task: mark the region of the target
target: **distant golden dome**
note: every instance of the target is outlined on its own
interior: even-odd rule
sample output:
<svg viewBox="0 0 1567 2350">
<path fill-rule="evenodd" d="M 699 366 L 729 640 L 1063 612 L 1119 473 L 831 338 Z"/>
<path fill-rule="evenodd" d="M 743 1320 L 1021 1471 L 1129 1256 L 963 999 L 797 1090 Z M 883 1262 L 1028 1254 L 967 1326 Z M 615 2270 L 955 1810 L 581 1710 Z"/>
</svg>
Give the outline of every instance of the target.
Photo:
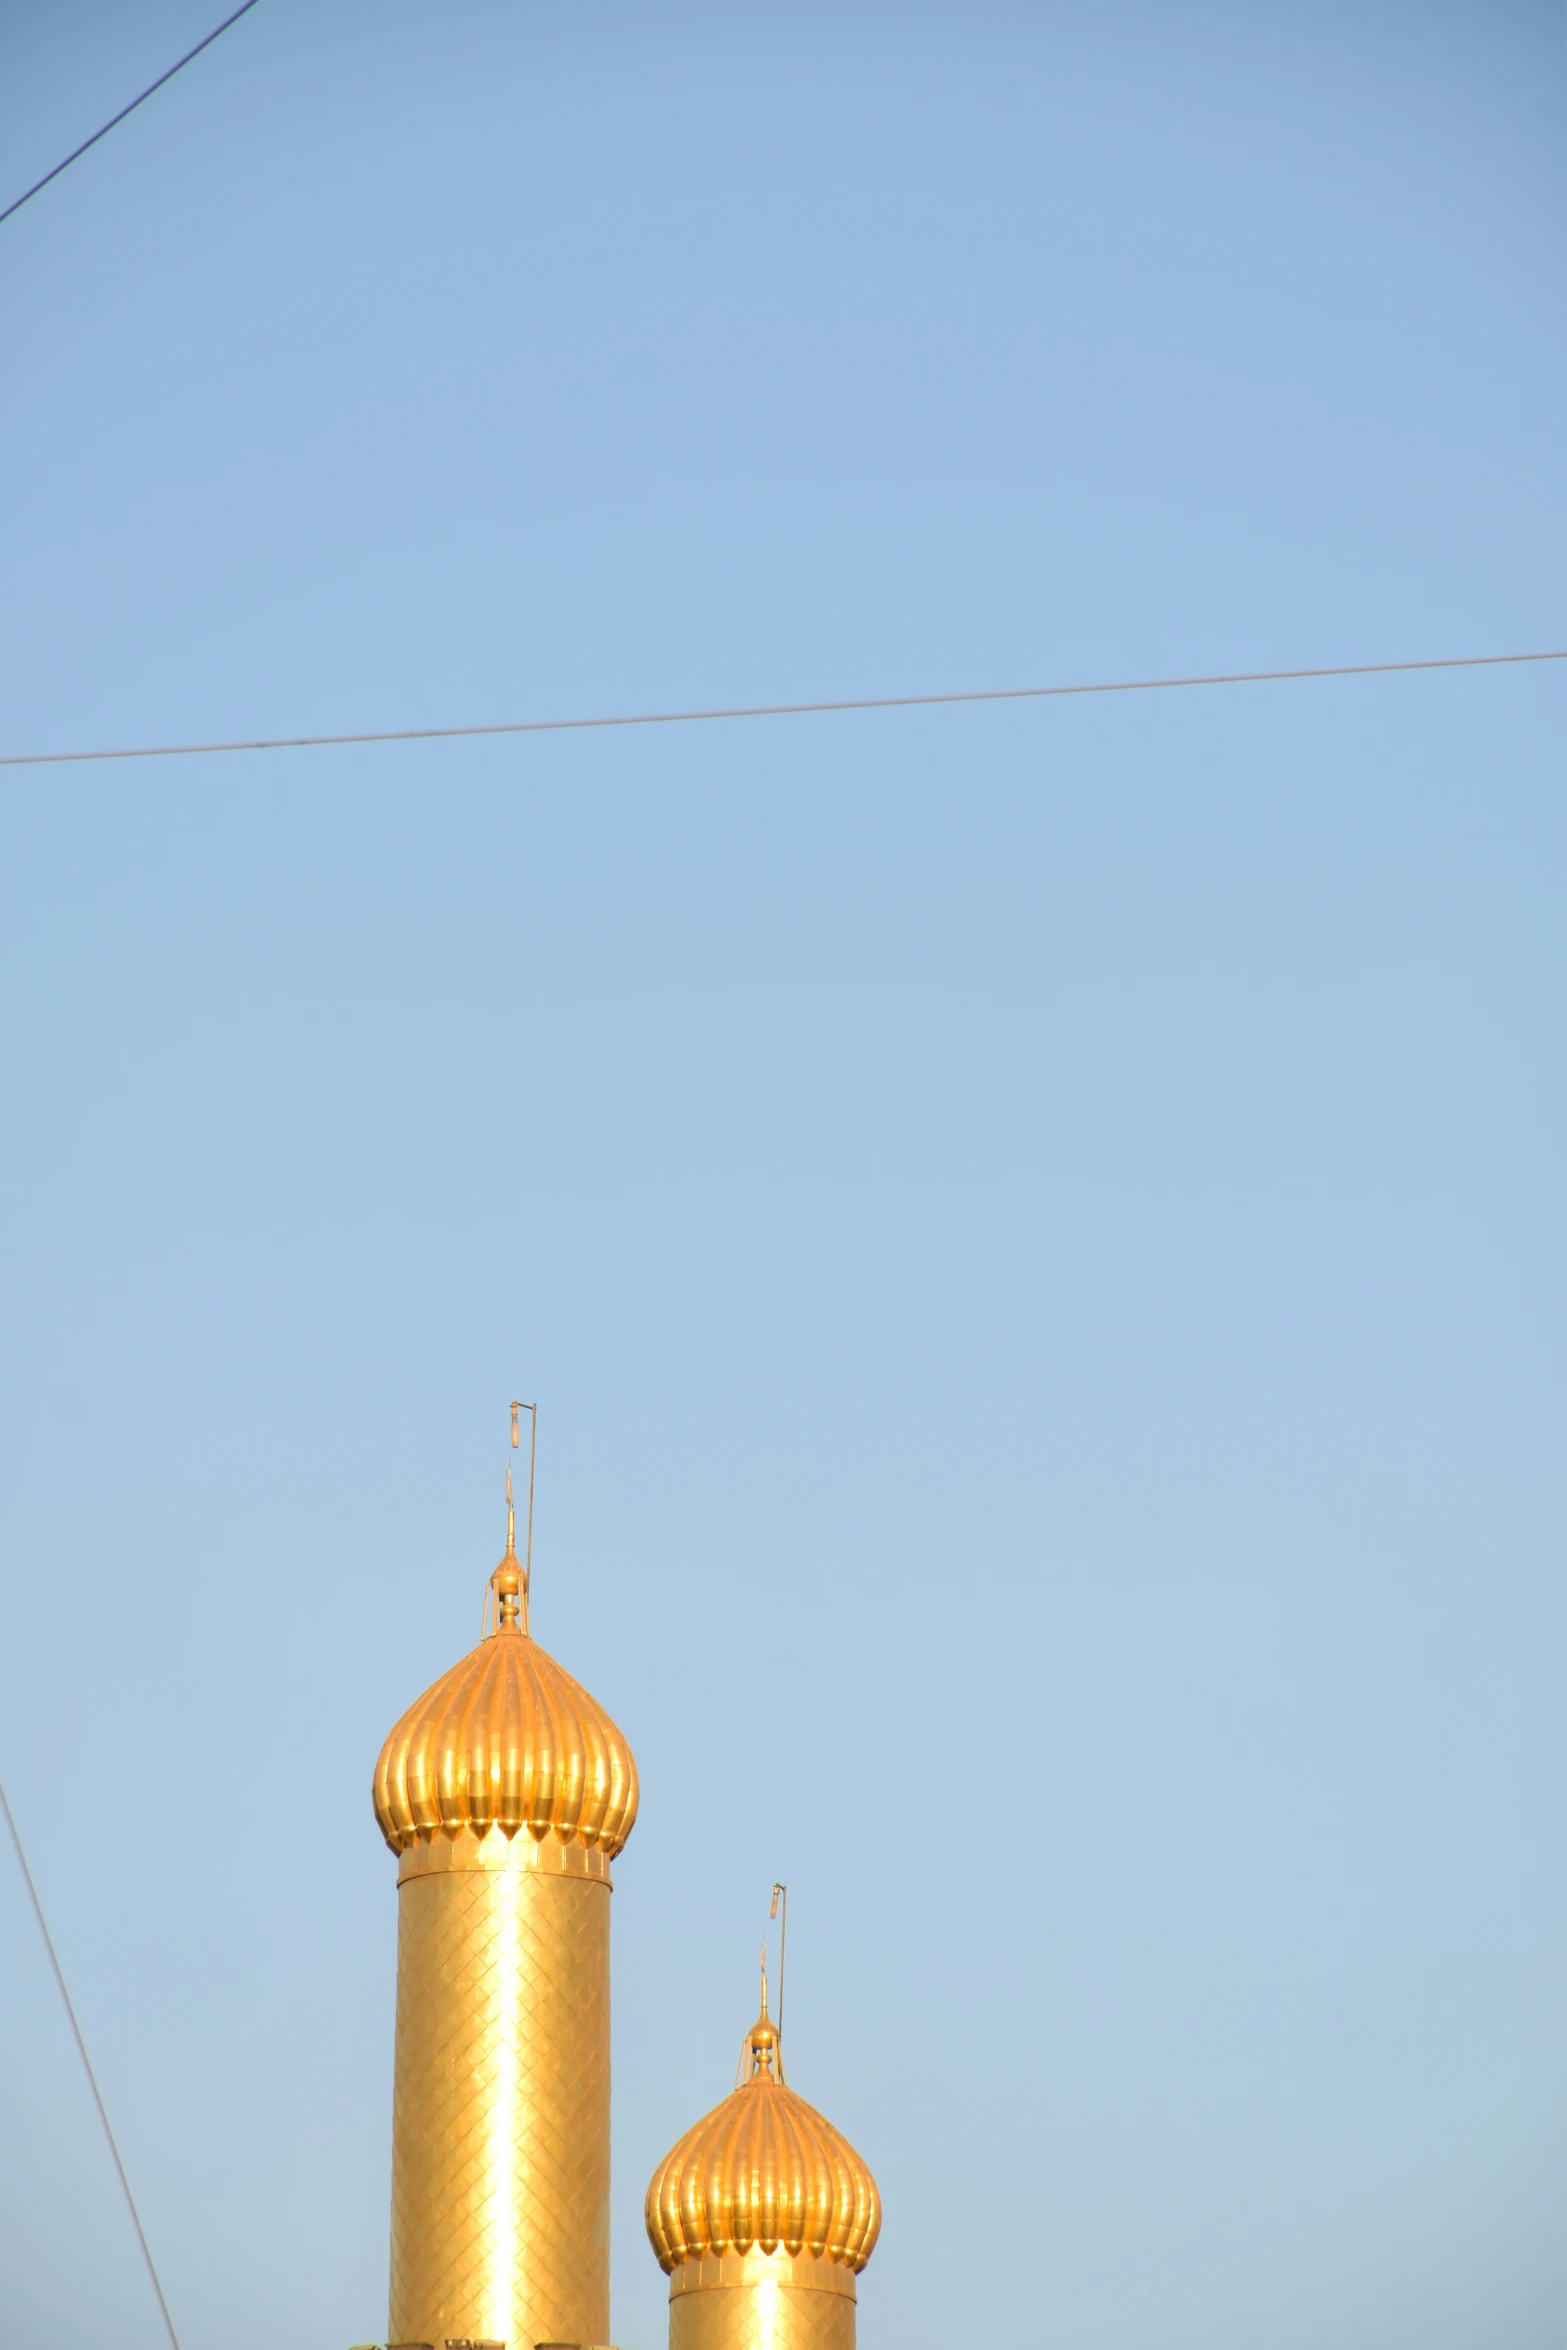
<svg viewBox="0 0 1567 2350">
<path fill-rule="evenodd" d="M 684 2135 L 657 2169 L 646 2194 L 645 2221 L 655 2255 L 667 2273 L 684 2262 L 756 2249 L 828 2258 L 857 2273 L 871 2257 L 880 2227 L 880 2198 L 870 2169 L 841 2133 L 782 2081 L 777 2032 L 764 2009 L 748 2039 L 748 2077 L 735 2091 Z"/>
<path fill-rule="evenodd" d="M 526 1584 L 511 1550 L 492 1579 L 499 1619 L 477 1647 L 433 1684 L 406 1712 L 385 1741 L 373 1779 L 376 1816 L 388 1845 L 398 1854 L 441 1833 L 454 1838 L 466 1830 L 482 1838 L 493 1827 L 509 1840 L 524 1829 L 540 1843 L 550 1834 L 612 1858 L 622 1850 L 636 1819 L 639 1781 L 629 1744 L 601 1705 L 531 1638 L 525 1627 Z"/>
</svg>

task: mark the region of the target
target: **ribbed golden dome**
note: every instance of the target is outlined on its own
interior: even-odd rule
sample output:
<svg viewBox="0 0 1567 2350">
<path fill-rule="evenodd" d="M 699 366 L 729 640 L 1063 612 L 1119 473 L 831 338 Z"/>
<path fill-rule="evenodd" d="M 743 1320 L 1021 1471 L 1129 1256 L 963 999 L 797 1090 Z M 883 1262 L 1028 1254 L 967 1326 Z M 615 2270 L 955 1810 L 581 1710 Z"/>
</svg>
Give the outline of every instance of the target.
<svg viewBox="0 0 1567 2350">
<path fill-rule="evenodd" d="M 466 1829 L 482 1837 L 493 1827 L 509 1840 L 523 1829 L 540 1842 L 550 1834 L 613 1858 L 623 1847 L 637 1818 L 638 1778 L 629 1744 L 601 1705 L 531 1638 L 525 1626 L 526 1589 L 515 1555 L 510 1550 L 492 1579 L 499 1619 L 477 1647 L 433 1684 L 405 1713 L 384 1743 L 374 1778 L 375 1813 L 387 1842 L 398 1854 L 441 1833 L 454 1838 Z"/>
<path fill-rule="evenodd" d="M 684 2135 L 657 2169 L 646 2194 L 645 2221 L 655 2255 L 667 2273 L 686 2261 L 757 2249 L 826 2257 L 858 2273 L 872 2255 L 880 2227 L 880 2199 L 870 2168 L 838 2130 L 783 2082 L 776 2032 L 764 2007 L 748 2042 L 748 2077 L 735 2091 Z"/>
</svg>

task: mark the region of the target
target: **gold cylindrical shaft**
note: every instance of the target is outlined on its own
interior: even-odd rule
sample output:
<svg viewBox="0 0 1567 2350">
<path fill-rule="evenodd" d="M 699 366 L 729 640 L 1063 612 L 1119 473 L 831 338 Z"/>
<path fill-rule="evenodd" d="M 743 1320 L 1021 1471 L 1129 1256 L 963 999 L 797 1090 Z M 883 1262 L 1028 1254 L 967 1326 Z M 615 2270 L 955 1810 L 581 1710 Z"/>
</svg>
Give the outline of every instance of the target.
<svg viewBox="0 0 1567 2350">
<path fill-rule="evenodd" d="M 669 2350 L 855 2350 L 856 2297 L 853 2274 L 837 2262 L 803 2256 L 792 2258 L 781 2250 L 769 2256 L 756 2251 L 681 2264 L 671 2276 Z"/>
<path fill-rule="evenodd" d="M 602 1860 L 548 1838 L 538 1846 L 525 1831 L 508 1843 L 494 1832 L 416 1847 L 404 1856 L 400 1882 L 394 2121 L 390 2340 L 441 2345 L 449 2338 L 488 2340 L 527 2350 L 539 2343 L 602 2344 L 609 2334 L 610 2009 L 608 1871 Z"/>
</svg>

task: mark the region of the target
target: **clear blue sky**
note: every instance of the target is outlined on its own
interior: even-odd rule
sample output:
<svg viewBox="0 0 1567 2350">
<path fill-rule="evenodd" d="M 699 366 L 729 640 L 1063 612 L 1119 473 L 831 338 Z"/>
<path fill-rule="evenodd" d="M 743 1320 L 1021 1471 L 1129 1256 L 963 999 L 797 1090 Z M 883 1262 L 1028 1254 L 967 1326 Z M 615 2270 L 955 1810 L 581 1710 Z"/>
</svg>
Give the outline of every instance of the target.
<svg viewBox="0 0 1567 2350">
<path fill-rule="evenodd" d="M 593 737 L 8 773 L 0 782 L 4 1062 L 0 1755 L 189 2350 L 343 2350 L 384 2328 L 394 1881 L 367 1800 L 374 1753 L 398 1710 L 471 1642 L 498 1541 L 506 1399 L 542 1401 L 535 1628 L 632 1736 L 646 1793 L 616 1893 L 616 2339 L 660 2350 L 666 2314 L 639 2209 L 656 2158 L 730 2083 L 770 1883 L 791 1881 L 791 2075 L 873 2162 L 888 2220 L 861 2294 L 861 2350 L 1005 2340 L 1107 2350 L 1559 2350 L 1567 2320 L 1567 1902 L 1563 1889 L 1563 672 L 1543 669 Z M 1565 642 L 1564 27 L 1559 6 L 657 6 L 270 0 L 0 233 L 3 750 L 1544 647 Z M 158 2326 L 12 1870 L 0 1854 L 0 2332 L 37 2350 L 154 2350 Z M 0 30 L 3 201 L 209 28 L 215 0 L 10 0 Z"/>
</svg>

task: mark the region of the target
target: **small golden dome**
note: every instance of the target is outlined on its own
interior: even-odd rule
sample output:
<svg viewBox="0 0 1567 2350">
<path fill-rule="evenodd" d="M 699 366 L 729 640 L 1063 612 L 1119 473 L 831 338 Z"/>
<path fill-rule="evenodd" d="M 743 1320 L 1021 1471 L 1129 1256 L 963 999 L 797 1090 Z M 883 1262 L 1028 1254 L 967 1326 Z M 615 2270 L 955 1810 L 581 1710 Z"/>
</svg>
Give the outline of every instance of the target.
<svg viewBox="0 0 1567 2350">
<path fill-rule="evenodd" d="M 385 1741 L 373 1779 L 376 1816 L 388 1845 L 398 1854 L 441 1833 L 453 1838 L 466 1829 L 481 1837 L 494 1827 L 509 1839 L 525 1828 L 538 1842 L 551 1834 L 614 1857 L 623 1848 L 636 1819 L 639 1780 L 626 1738 L 596 1700 L 532 1639 L 526 1628 L 526 1580 L 511 1548 L 490 1580 L 498 1619 L 477 1647 L 433 1684 L 406 1712 Z"/>
<path fill-rule="evenodd" d="M 877 2240 L 881 2218 L 878 2190 L 868 2166 L 838 2130 L 784 2083 L 777 2032 L 764 2009 L 749 2037 L 744 2083 L 681 2138 L 654 2174 L 645 2201 L 645 2223 L 654 2252 L 666 2273 L 687 2261 L 757 2249 L 830 2258 L 857 2273 L 866 2265 Z"/>
</svg>

